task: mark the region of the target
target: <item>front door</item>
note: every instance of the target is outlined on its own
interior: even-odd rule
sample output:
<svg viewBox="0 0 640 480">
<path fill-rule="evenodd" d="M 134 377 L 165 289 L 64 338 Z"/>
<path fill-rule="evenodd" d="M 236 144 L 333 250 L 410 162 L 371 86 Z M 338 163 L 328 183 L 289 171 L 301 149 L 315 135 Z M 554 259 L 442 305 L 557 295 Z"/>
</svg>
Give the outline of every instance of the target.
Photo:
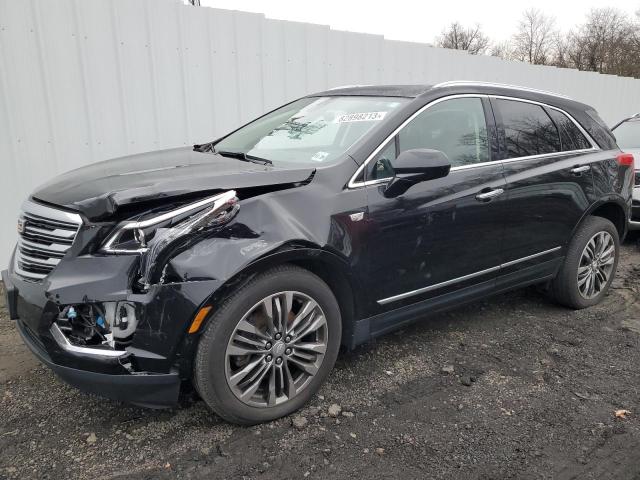
<svg viewBox="0 0 640 480">
<path fill-rule="evenodd" d="M 392 309 L 479 283 L 492 281 L 499 271 L 503 226 L 502 215 L 505 184 L 501 163 L 492 161 L 493 117 L 487 100 L 476 96 L 461 96 L 434 102 L 419 114 L 382 148 L 366 168 L 369 237 L 368 252 L 370 271 L 368 290 L 377 304 L 384 309 Z M 419 183 L 397 198 L 385 198 L 386 179 L 393 175 L 393 161 L 399 152 L 415 148 L 427 148 L 443 151 L 452 163 L 451 173 L 443 178 Z"/>
</svg>

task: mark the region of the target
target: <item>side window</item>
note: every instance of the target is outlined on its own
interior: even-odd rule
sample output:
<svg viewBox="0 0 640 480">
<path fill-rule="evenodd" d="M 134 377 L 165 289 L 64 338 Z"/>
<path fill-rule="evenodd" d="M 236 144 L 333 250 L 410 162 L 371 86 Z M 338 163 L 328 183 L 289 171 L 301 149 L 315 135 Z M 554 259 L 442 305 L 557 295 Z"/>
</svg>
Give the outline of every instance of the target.
<svg viewBox="0 0 640 480">
<path fill-rule="evenodd" d="M 428 108 L 419 115 L 403 129 L 398 134 L 400 152 L 410 149 L 425 148 L 439 150 L 445 153 L 454 167 L 489 161 L 489 149 L 486 123 L 481 98 L 455 98 L 440 102 Z"/>
<path fill-rule="evenodd" d="M 589 142 L 572 120 L 567 117 L 564 113 L 554 109 L 548 109 L 548 110 L 560 133 L 561 145 L 562 151 L 568 151 L 592 148 Z"/>
<path fill-rule="evenodd" d="M 558 130 L 549 116 L 541 106 L 514 100 L 499 99 L 494 101 L 498 107 L 504 128 L 507 151 L 507 158 L 511 158 L 559 152 L 561 147 Z"/>
<path fill-rule="evenodd" d="M 438 103 L 428 108 L 415 118 L 400 131 L 396 138 L 391 140 L 378 154 L 368 166 L 367 175 L 367 181 L 393 177 L 393 161 L 399 153 L 405 150 L 423 148 L 439 150 L 445 153 L 454 167 L 489 161 L 489 149 L 486 123 L 481 98 L 455 98 Z"/>
<path fill-rule="evenodd" d="M 393 177 L 394 173 L 392 165 L 393 160 L 396 158 L 396 144 L 395 139 L 391 139 L 386 147 L 382 149 L 371 163 L 369 169 L 369 173 L 368 180 L 373 180 Z"/>
</svg>

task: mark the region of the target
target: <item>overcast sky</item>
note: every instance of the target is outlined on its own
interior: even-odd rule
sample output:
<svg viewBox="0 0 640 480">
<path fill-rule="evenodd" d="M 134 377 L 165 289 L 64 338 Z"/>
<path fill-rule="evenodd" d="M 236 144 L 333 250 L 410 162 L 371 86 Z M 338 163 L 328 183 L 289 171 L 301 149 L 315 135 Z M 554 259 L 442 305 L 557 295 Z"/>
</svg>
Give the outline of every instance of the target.
<svg viewBox="0 0 640 480">
<path fill-rule="evenodd" d="M 324 0 L 316 1 L 284 0 L 200 0 L 203 6 L 263 13 L 270 18 L 323 24 L 339 30 L 380 34 L 390 39 L 430 43 L 449 24 L 455 21 L 471 25 L 479 22 L 485 32 L 495 41 L 503 41 L 509 38 L 515 30 L 523 10 L 533 6 L 556 18 L 558 27 L 563 30 L 567 30 L 584 19 L 585 15 L 591 8 L 607 6 L 616 7 L 632 15 L 640 8 L 640 0 L 612 0 L 608 2 L 591 0 L 538 0 L 531 2 L 492 0 L 460 0 L 456 1 L 400 0 L 387 1 L 365 0 Z"/>
</svg>

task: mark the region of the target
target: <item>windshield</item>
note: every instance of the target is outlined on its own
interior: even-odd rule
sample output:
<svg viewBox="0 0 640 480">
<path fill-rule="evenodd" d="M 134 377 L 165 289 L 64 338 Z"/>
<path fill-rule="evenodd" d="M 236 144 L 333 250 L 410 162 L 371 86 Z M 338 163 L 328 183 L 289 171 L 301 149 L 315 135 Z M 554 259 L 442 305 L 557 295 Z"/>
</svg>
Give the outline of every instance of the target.
<svg viewBox="0 0 640 480">
<path fill-rule="evenodd" d="M 630 149 L 640 149 L 640 119 L 634 119 L 623 122 L 613 131 L 617 141 L 618 146 L 623 150 Z"/>
<path fill-rule="evenodd" d="M 392 111 L 408 100 L 403 98 L 348 96 L 303 98 L 276 110 L 242 128 L 215 144 L 215 151 L 224 154 L 234 153 L 267 160 L 277 164 L 279 161 L 304 164 L 328 163 L 344 154 L 352 145 L 383 120 Z"/>
</svg>

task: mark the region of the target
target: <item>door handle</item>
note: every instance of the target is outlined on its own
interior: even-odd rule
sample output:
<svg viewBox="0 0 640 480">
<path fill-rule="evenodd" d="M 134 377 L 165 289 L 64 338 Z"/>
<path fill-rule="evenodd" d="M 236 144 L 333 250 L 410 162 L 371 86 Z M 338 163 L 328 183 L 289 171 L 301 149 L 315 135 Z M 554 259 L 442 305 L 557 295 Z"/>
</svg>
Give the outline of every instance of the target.
<svg viewBox="0 0 640 480">
<path fill-rule="evenodd" d="M 592 168 L 588 165 L 584 165 L 582 166 L 578 166 L 574 167 L 569 171 L 574 174 L 580 174 L 586 172 L 587 172 Z"/>
<path fill-rule="evenodd" d="M 480 193 L 475 196 L 476 200 L 484 202 L 488 202 L 504 193 L 504 190 L 500 188 L 496 189 L 494 189 L 487 192 Z"/>
</svg>

